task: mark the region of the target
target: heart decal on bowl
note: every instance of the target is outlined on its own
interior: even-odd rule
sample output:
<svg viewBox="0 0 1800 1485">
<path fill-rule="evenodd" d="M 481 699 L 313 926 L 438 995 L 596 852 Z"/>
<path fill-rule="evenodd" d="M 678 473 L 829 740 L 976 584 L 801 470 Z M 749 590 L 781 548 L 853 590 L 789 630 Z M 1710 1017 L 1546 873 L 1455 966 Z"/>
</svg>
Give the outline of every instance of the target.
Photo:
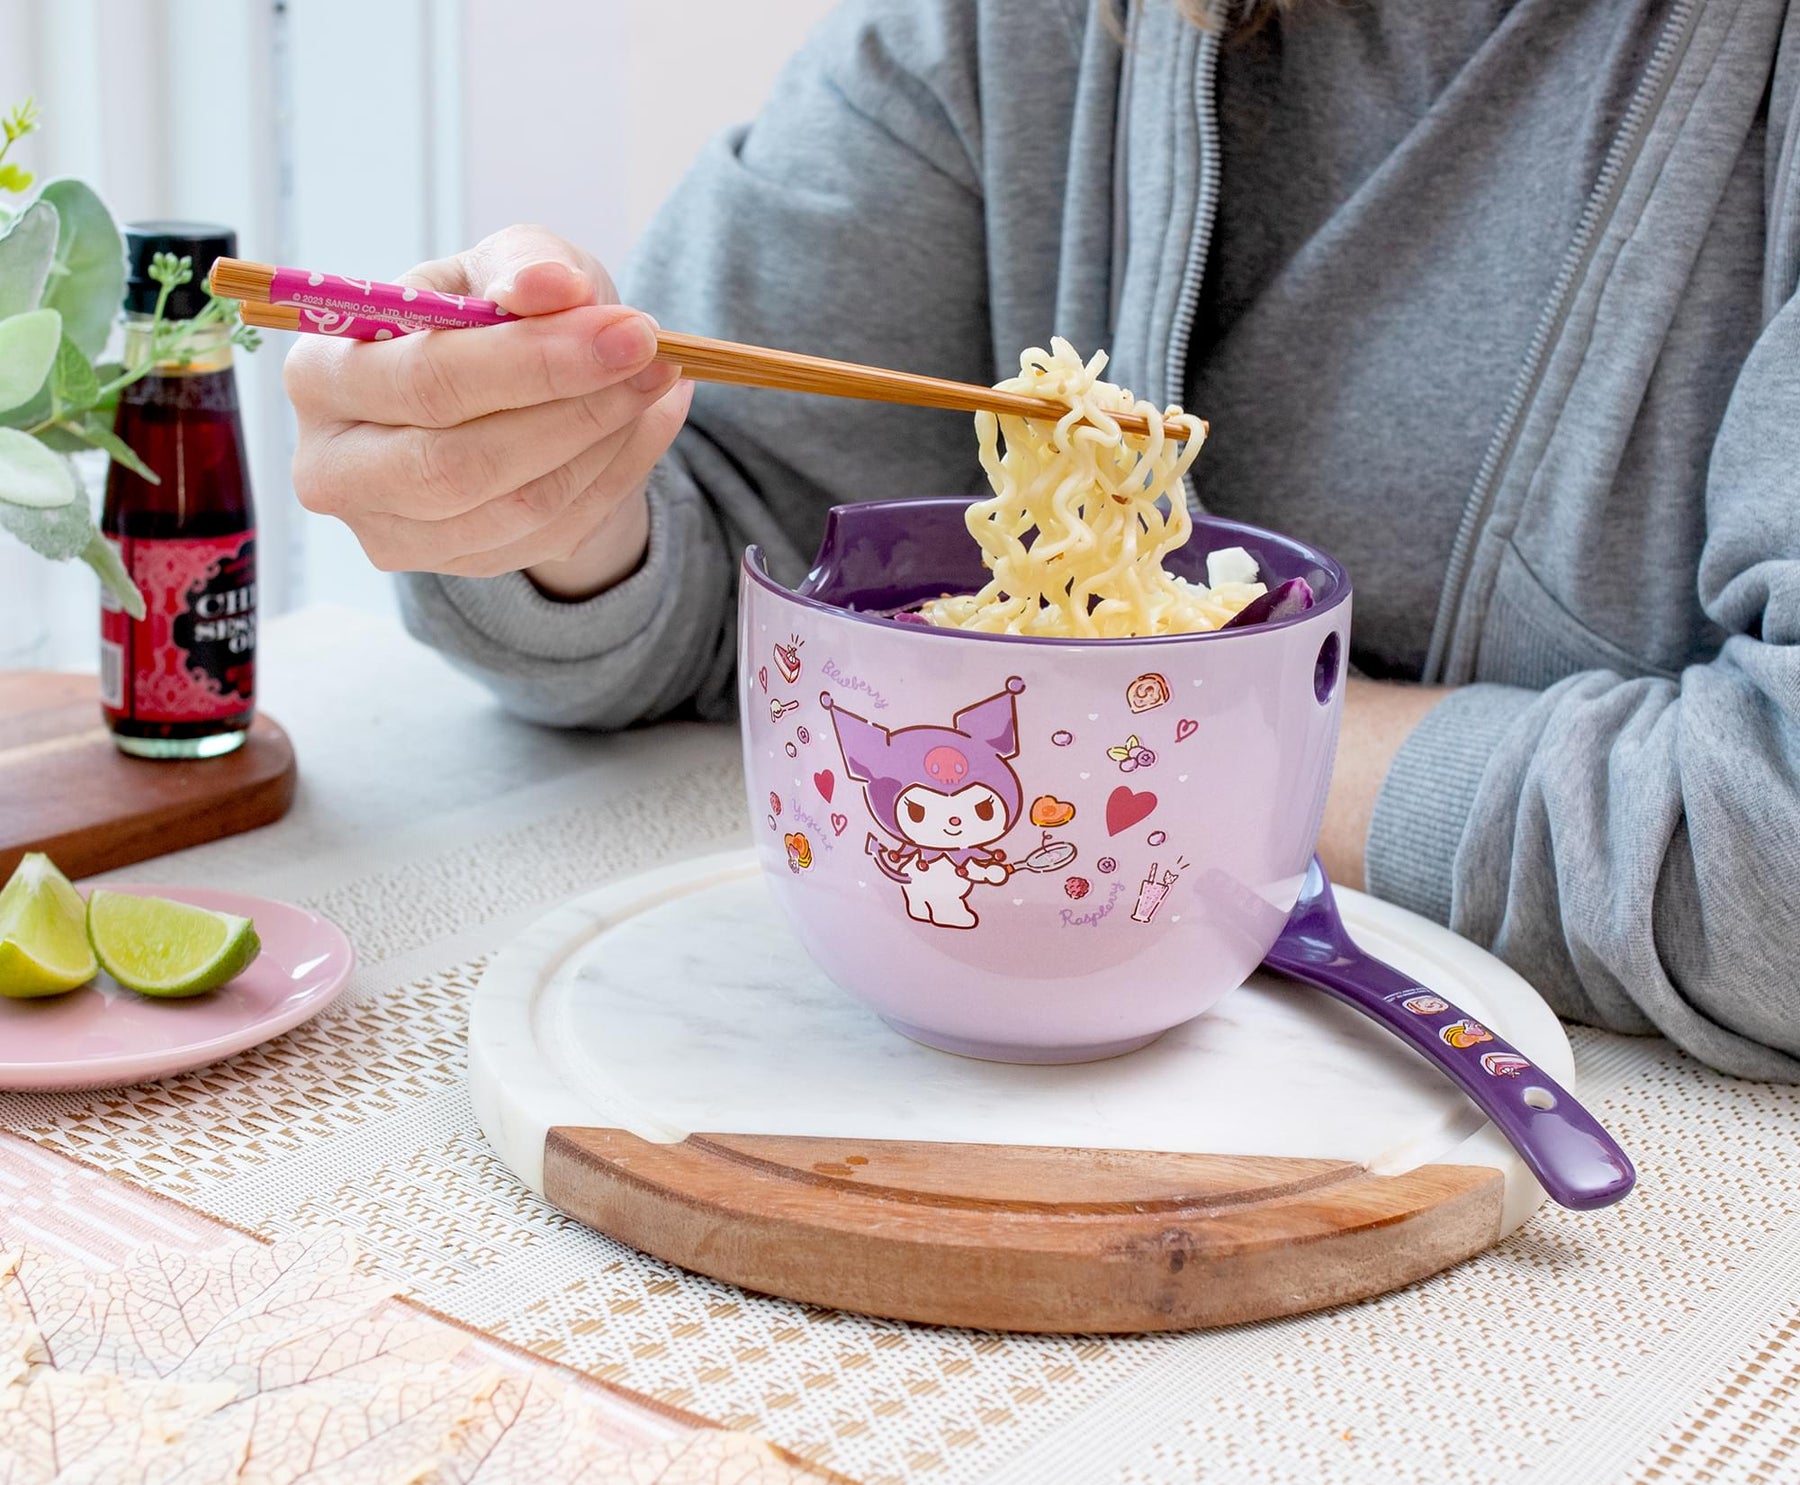
<svg viewBox="0 0 1800 1485">
<path fill-rule="evenodd" d="M 833 813 L 830 817 L 830 823 L 835 835 L 841 836 L 847 828 L 848 824 L 847 815 L 840 813 Z"/>
<path fill-rule="evenodd" d="M 1106 809 L 1106 822 L 1109 835 L 1115 836 L 1145 819 L 1157 808 L 1159 798 L 1151 791 L 1134 792 L 1127 786 L 1121 785 L 1114 789 L 1108 798 Z"/>
<path fill-rule="evenodd" d="M 1195 719 L 1183 718 L 1178 721 L 1175 732 L 1175 739 L 1177 743 L 1185 741 L 1197 731 L 1198 724 Z"/>
<path fill-rule="evenodd" d="M 835 777 L 833 771 L 829 769 L 816 771 L 812 778 L 816 788 L 824 800 L 828 803 L 832 801 L 835 785 Z"/>
</svg>

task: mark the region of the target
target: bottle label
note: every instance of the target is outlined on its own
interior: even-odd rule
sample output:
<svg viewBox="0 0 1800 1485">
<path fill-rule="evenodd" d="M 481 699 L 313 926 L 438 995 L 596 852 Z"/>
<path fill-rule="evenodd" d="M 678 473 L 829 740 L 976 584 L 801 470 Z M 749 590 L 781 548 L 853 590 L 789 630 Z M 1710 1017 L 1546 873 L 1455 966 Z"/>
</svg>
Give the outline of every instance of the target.
<svg viewBox="0 0 1800 1485">
<path fill-rule="evenodd" d="M 220 719 L 241 713 L 253 705 L 256 632 L 255 532 L 253 528 L 226 536 L 159 540 L 122 537 L 116 543 L 122 562 L 146 600 L 146 618 L 135 622 L 111 601 L 102 602 L 101 698 L 109 708 L 145 722 L 184 722 Z"/>
</svg>

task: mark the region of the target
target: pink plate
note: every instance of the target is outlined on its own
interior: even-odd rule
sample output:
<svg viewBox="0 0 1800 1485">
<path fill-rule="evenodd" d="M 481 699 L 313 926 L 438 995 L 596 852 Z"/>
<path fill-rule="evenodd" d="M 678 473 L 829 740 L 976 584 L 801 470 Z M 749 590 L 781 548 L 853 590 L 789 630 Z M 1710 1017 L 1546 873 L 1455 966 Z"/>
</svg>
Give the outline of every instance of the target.
<svg viewBox="0 0 1800 1485">
<path fill-rule="evenodd" d="M 211 889 L 122 883 L 107 890 L 168 897 L 213 910 L 254 918 L 263 952 L 242 975 L 216 991 L 187 999 L 155 1000 L 122 989 L 103 973 L 93 983 L 65 995 L 38 1000 L 0 999 L 0 1091 L 56 1091 L 112 1087 L 157 1080 L 210 1063 L 266 1041 L 317 1014 L 334 1000 L 347 982 L 355 960 L 349 942 L 335 924 L 291 904 Z"/>
</svg>

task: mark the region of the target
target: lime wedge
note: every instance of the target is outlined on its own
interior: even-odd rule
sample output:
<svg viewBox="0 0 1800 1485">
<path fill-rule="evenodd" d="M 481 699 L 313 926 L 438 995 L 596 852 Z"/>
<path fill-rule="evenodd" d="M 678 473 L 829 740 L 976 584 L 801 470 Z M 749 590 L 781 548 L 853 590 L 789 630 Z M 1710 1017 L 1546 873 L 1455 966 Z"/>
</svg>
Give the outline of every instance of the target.
<svg viewBox="0 0 1800 1485">
<path fill-rule="evenodd" d="M 101 967 L 124 987 L 149 996 L 172 998 L 196 995 L 217 988 L 244 971 L 260 952 L 260 943 L 251 919 L 219 913 L 172 900 L 97 890 L 89 897 L 86 932 Z"/>
<path fill-rule="evenodd" d="M 98 969 L 83 927 L 84 904 L 71 883 L 43 853 L 27 853 L 0 894 L 0 997 L 33 998 L 63 993 L 90 981 Z"/>
</svg>

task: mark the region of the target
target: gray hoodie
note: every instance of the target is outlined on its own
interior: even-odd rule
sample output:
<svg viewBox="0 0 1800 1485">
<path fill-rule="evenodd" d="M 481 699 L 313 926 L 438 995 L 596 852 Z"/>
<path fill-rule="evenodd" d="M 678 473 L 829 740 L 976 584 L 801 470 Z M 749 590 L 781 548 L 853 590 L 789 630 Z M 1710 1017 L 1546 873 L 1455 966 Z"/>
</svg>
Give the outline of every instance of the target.
<svg viewBox="0 0 1800 1485">
<path fill-rule="evenodd" d="M 1472 408 L 1484 452 L 1461 502 L 1436 604 L 1415 615 L 1428 640 L 1422 678 L 1459 687 L 1411 736 L 1387 776 L 1367 845 L 1372 890 L 1448 924 L 1513 964 L 1567 1017 L 1630 1032 L 1660 1032 L 1713 1065 L 1744 1076 L 1800 1080 L 1800 932 L 1791 905 L 1800 877 L 1800 21 L 1782 0 L 1592 0 L 1613 22 L 1614 44 L 1588 86 L 1598 151 L 1568 239 L 1534 245 L 1555 263 L 1498 405 Z M 1113 352 L 1111 376 L 1160 403 L 1183 400 L 1220 176 L 1215 87 L 1220 40 L 1157 0 L 1132 6 L 1126 39 L 1076 0 L 853 0 L 825 23 L 782 77 L 766 115 L 709 148 L 642 244 L 626 294 L 671 327 L 989 383 L 1052 333 Z M 527 718 L 608 729 L 676 714 L 731 715 L 735 562 L 746 542 L 762 543 L 778 576 L 800 576 L 832 503 L 979 488 L 966 418 L 702 386 L 688 426 L 652 478 L 650 553 L 633 578 L 585 604 L 548 601 L 524 579 L 405 578 L 408 622 Z M 1466 241 L 1508 229 L 1483 211 L 1481 184 L 1497 168 L 1562 173 L 1570 146 L 1527 97 L 1512 110 L 1473 109 L 1464 138 L 1421 185 Z M 1417 321 L 1405 354 L 1456 361 L 1472 329 L 1399 293 L 1360 312 Z M 1377 403 L 1330 447 L 1337 470 L 1399 435 Z M 1577 37 L 1542 3 L 1544 65 L 1582 77 Z M 1326 316 L 1297 356 L 1324 356 L 1358 321 Z"/>
</svg>

